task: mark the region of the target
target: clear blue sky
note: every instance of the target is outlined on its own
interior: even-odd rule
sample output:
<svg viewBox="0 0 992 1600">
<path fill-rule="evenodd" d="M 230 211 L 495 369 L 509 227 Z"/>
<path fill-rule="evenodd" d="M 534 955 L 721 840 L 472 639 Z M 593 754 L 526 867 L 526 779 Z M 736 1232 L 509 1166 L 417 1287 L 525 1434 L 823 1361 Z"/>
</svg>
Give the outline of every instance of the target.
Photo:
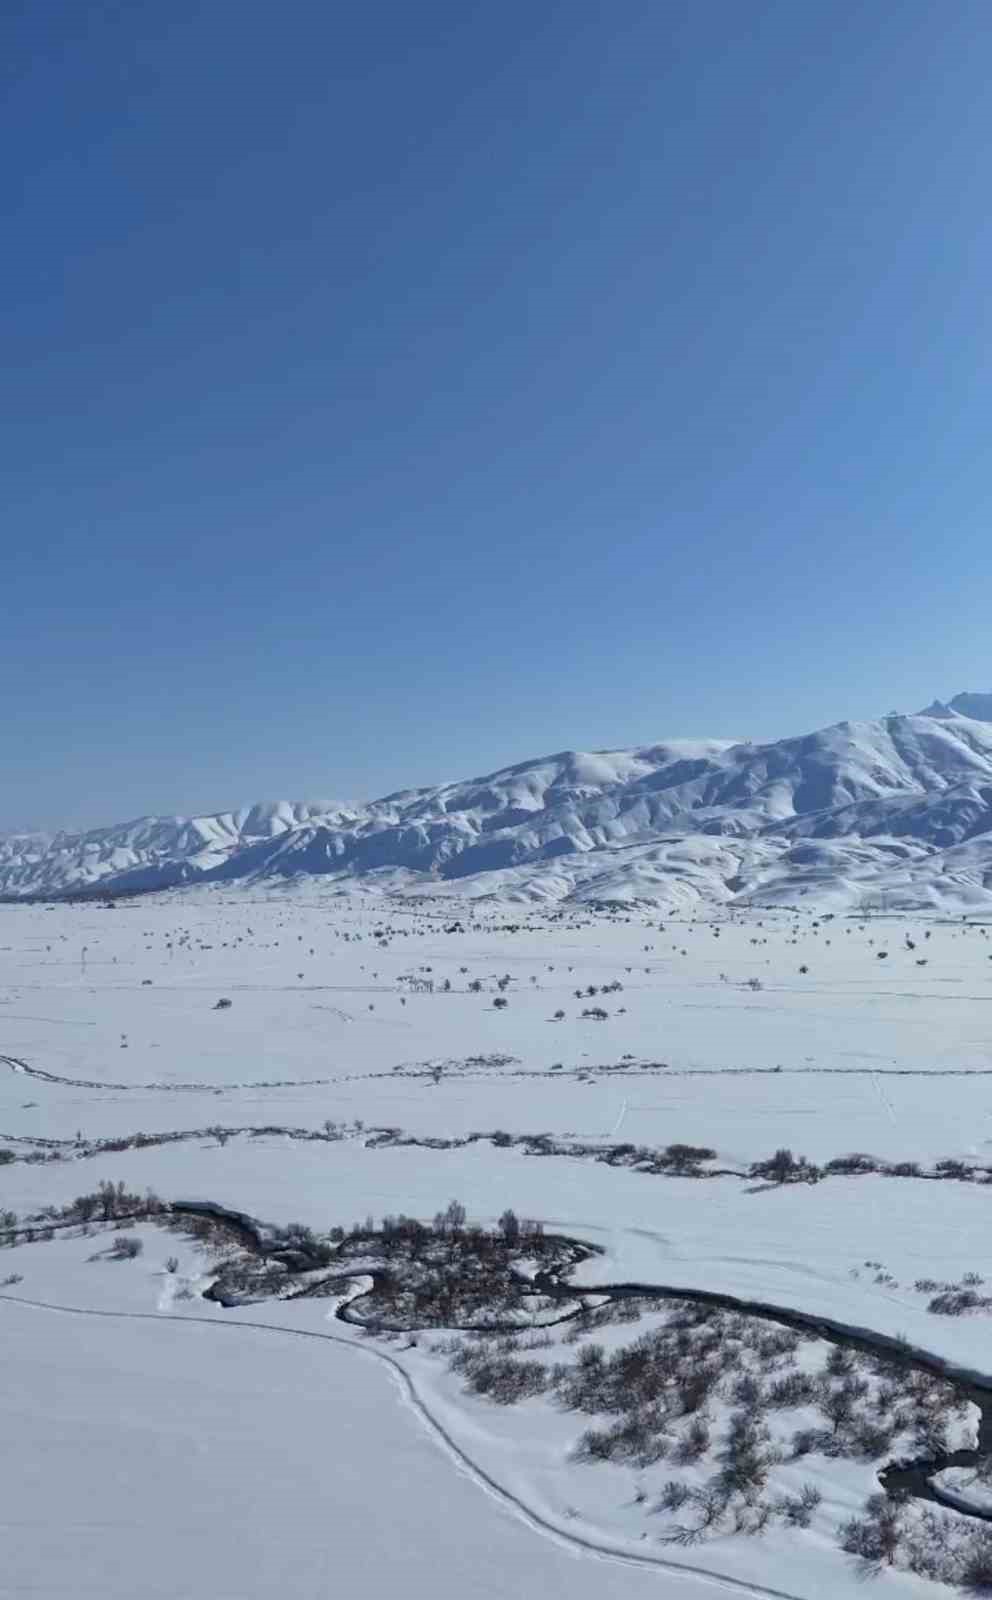
<svg viewBox="0 0 992 1600">
<path fill-rule="evenodd" d="M 992 4 L 831 0 L 418 0 L 167 0 L 7 0 L 0 143 L 6 222 L 3 273 L 2 826 L 100 823 L 148 811 L 216 809 L 274 795 L 358 797 L 476 772 L 554 749 L 628 744 L 681 735 L 773 737 L 992 685 L 989 286 L 992 281 Z"/>
</svg>

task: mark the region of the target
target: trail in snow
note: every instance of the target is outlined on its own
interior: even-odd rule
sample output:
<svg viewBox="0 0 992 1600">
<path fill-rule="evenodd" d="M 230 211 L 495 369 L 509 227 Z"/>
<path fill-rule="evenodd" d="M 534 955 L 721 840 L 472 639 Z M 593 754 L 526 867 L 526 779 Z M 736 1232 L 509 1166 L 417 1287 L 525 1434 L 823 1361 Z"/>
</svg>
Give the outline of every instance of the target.
<svg viewBox="0 0 992 1600">
<path fill-rule="evenodd" d="M 61 1315 L 158 1322 L 189 1323 L 230 1330 L 243 1327 L 294 1337 L 324 1340 L 384 1363 L 396 1384 L 404 1404 L 439 1445 L 458 1470 L 535 1531 L 551 1539 L 574 1554 L 585 1555 L 624 1566 L 649 1569 L 693 1579 L 709 1587 L 760 1600 L 809 1600 L 795 1592 L 753 1583 L 701 1566 L 619 1550 L 559 1527 L 532 1508 L 475 1462 L 427 1407 L 406 1370 L 389 1354 L 334 1334 L 245 1319 L 234 1321 L 160 1313 L 128 1312 L 69 1306 L 0 1292 L 0 1300 Z"/>
<path fill-rule="evenodd" d="M 628 1107 L 628 1100 L 624 1098 L 616 1121 L 610 1133 L 610 1137 L 615 1137 L 623 1123 Z"/>
<path fill-rule="evenodd" d="M 895 1126 L 898 1120 L 892 1103 L 881 1081 L 881 1075 L 877 1072 L 872 1075 L 873 1085 L 877 1095 L 891 1123 Z"/>
</svg>

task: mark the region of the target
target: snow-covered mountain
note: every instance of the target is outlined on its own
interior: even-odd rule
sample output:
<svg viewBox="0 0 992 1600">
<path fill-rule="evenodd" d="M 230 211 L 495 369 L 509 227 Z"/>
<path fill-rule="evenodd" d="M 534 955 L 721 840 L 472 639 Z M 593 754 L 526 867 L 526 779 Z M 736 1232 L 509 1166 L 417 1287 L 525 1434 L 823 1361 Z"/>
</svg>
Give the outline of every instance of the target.
<svg viewBox="0 0 992 1600">
<path fill-rule="evenodd" d="M 200 878 L 250 844 L 274 838 L 318 815 L 330 822 L 351 814 L 322 804 L 279 802 L 201 817 L 147 817 L 82 833 L 31 833 L 0 836 L 0 894 L 7 896 L 53 896 L 83 891 L 96 886 L 109 889 L 136 874 L 142 877 L 141 888 L 164 887 Z"/>
<path fill-rule="evenodd" d="M 920 714 L 947 717 L 958 715 L 978 720 L 992 721 L 992 694 L 962 692 L 945 704 L 936 700 Z"/>
<path fill-rule="evenodd" d="M 190 883 L 299 878 L 319 874 L 346 889 L 501 897 L 517 900 L 648 901 L 673 908 L 700 900 L 745 903 L 792 903 L 801 894 L 835 905 L 992 907 L 992 695 L 965 694 L 915 715 L 835 725 L 811 734 L 766 744 L 681 741 L 625 750 L 559 753 L 464 782 L 397 792 L 361 807 L 279 802 L 201 818 L 149 818 L 84 833 L 0 837 L 0 894 L 11 897 L 138 892 Z"/>
</svg>

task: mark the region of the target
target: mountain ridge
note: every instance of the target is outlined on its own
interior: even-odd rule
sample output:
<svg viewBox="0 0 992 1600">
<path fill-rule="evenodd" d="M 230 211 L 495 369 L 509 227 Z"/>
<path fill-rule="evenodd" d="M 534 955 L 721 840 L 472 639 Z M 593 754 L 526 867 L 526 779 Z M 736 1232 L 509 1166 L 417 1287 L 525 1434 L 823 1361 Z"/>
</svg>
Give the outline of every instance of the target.
<svg viewBox="0 0 992 1600">
<path fill-rule="evenodd" d="M 0 895 L 9 900 L 138 893 L 189 885 L 327 878 L 337 887 L 366 892 L 463 894 L 521 901 L 644 901 L 674 908 L 700 902 L 772 905 L 810 893 L 819 904 L 860 904 L 874 893 L 895 904 L 992 908 L 992 695 L 966 693 L 909 716 L 894 714 L 869 722 L 844 722 L 779 741 L 675 740 L 618 750 L 558 751 L 466 780 L 399 790 L 363 805 L 277 801 L 196 817 L 145 817 L 82 833 L 0 835 Z"/>
</svg>

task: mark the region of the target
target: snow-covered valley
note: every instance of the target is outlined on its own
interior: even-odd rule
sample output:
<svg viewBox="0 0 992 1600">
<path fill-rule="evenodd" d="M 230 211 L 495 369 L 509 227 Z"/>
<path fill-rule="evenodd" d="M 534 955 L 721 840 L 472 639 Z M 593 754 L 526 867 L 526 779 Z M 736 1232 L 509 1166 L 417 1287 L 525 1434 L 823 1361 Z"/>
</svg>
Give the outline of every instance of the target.
<svg viewBox="0 0 992 1600">
<path fill-rule="evenodd" d="M 275 1264 L 243 1305 L 208 1300 L 232 1243 L 162 1227 L 171 1205 L 204 1203 L 323 1240 L 403 1214 L 426 1225 L 455 1198 L 485 1231 L 509 1209 L 593 1251 L 571 1276 L 568 1305 L 601 1306 L 612 1285 L 722 1294 L 733 1302 L 866 1334 L 970 1382 L 992 1382 L 988 1353 L 992 1147 L 992 926 L 976 917 L 711 908 L 696 916 L 571 904 L 529 909 L 489 900 L 355 894 L 322 877 L 188 888 L 126 900 L 0 906 L 0 1292 L 9 1374 L 3 1425 L 19 1465 L 11 1515 L 20 1532 L 14 1571 L 46 1597 L 76 1592 L 68 1533 L 37 1547 L 47 1491 L 90 1446 L 100 1460 L 73 1524 L 101 1594 L 269 1594 L 280 1552 L 295 1595 L 322 1593 L 337 1561 L 353 1569 L 377 1519 L 397 1532 L 369 1557 L 370 1592 L 388 1592 L 399 1548 L 412 1584 L 445 1566 L 453 1593 L 583 1593 L 606 1581 L 618 1595 L 723 1590 L 811 1599 L 863 1592 L 866 1557 L 847 1547 L 889 1525 L 858 1521 L 888 1461 L 924 1448 L 911 1431 L 790 1458 L 789 1430 L 817 1413 L 767 1411 L 768 1489 L 729 1502 L 706 1537 L 691 1532 L 723 1468 L 718 1454 L 691 1466 L 672 1410 L 658 1461 L 581 1459 L 584 1418 L 547 1395 L 497 1405 L 451 1369 L 439 1347 L 462 1323 L 411 1336 L 365 1333 L 338 1318 L 333 1293 L 288 1297 Z M 900 1515 L 900 1553 L 886 1580 L 902 1595 L 939 1594 L 920 1552 L 938 1537 L 942 1578 L 963 1581 L 985 1523 L 914 1499 Z M 597 1342 L 610 1352 L 665 1333 L 651 1306 L 637 1320 L 570 1338 L 517 1328 L 515 1360 L 574 1361 Z M 726 1387 L 702 1406 L 714 1452 L 740 1406 Z M 158 1529 L 171 1560 L 147 1580 L 135 1524 Z M 982 1467 L 944 1455 L 947 1483 L 980 1483 Z M 877 1381 L 866 1375 L 810 1379 L 810 1395 Z M 126 1198 L 106 1223 L 94 1198 L 109 1185 Z M 163 1216 L 128 1220 L 149 1190 L 168 1208 Z M 113 1562 L 93 1554 L 112 1525 Z M 794 1165 L 764 1165 L 785 1148 Z"/>
</svg>

